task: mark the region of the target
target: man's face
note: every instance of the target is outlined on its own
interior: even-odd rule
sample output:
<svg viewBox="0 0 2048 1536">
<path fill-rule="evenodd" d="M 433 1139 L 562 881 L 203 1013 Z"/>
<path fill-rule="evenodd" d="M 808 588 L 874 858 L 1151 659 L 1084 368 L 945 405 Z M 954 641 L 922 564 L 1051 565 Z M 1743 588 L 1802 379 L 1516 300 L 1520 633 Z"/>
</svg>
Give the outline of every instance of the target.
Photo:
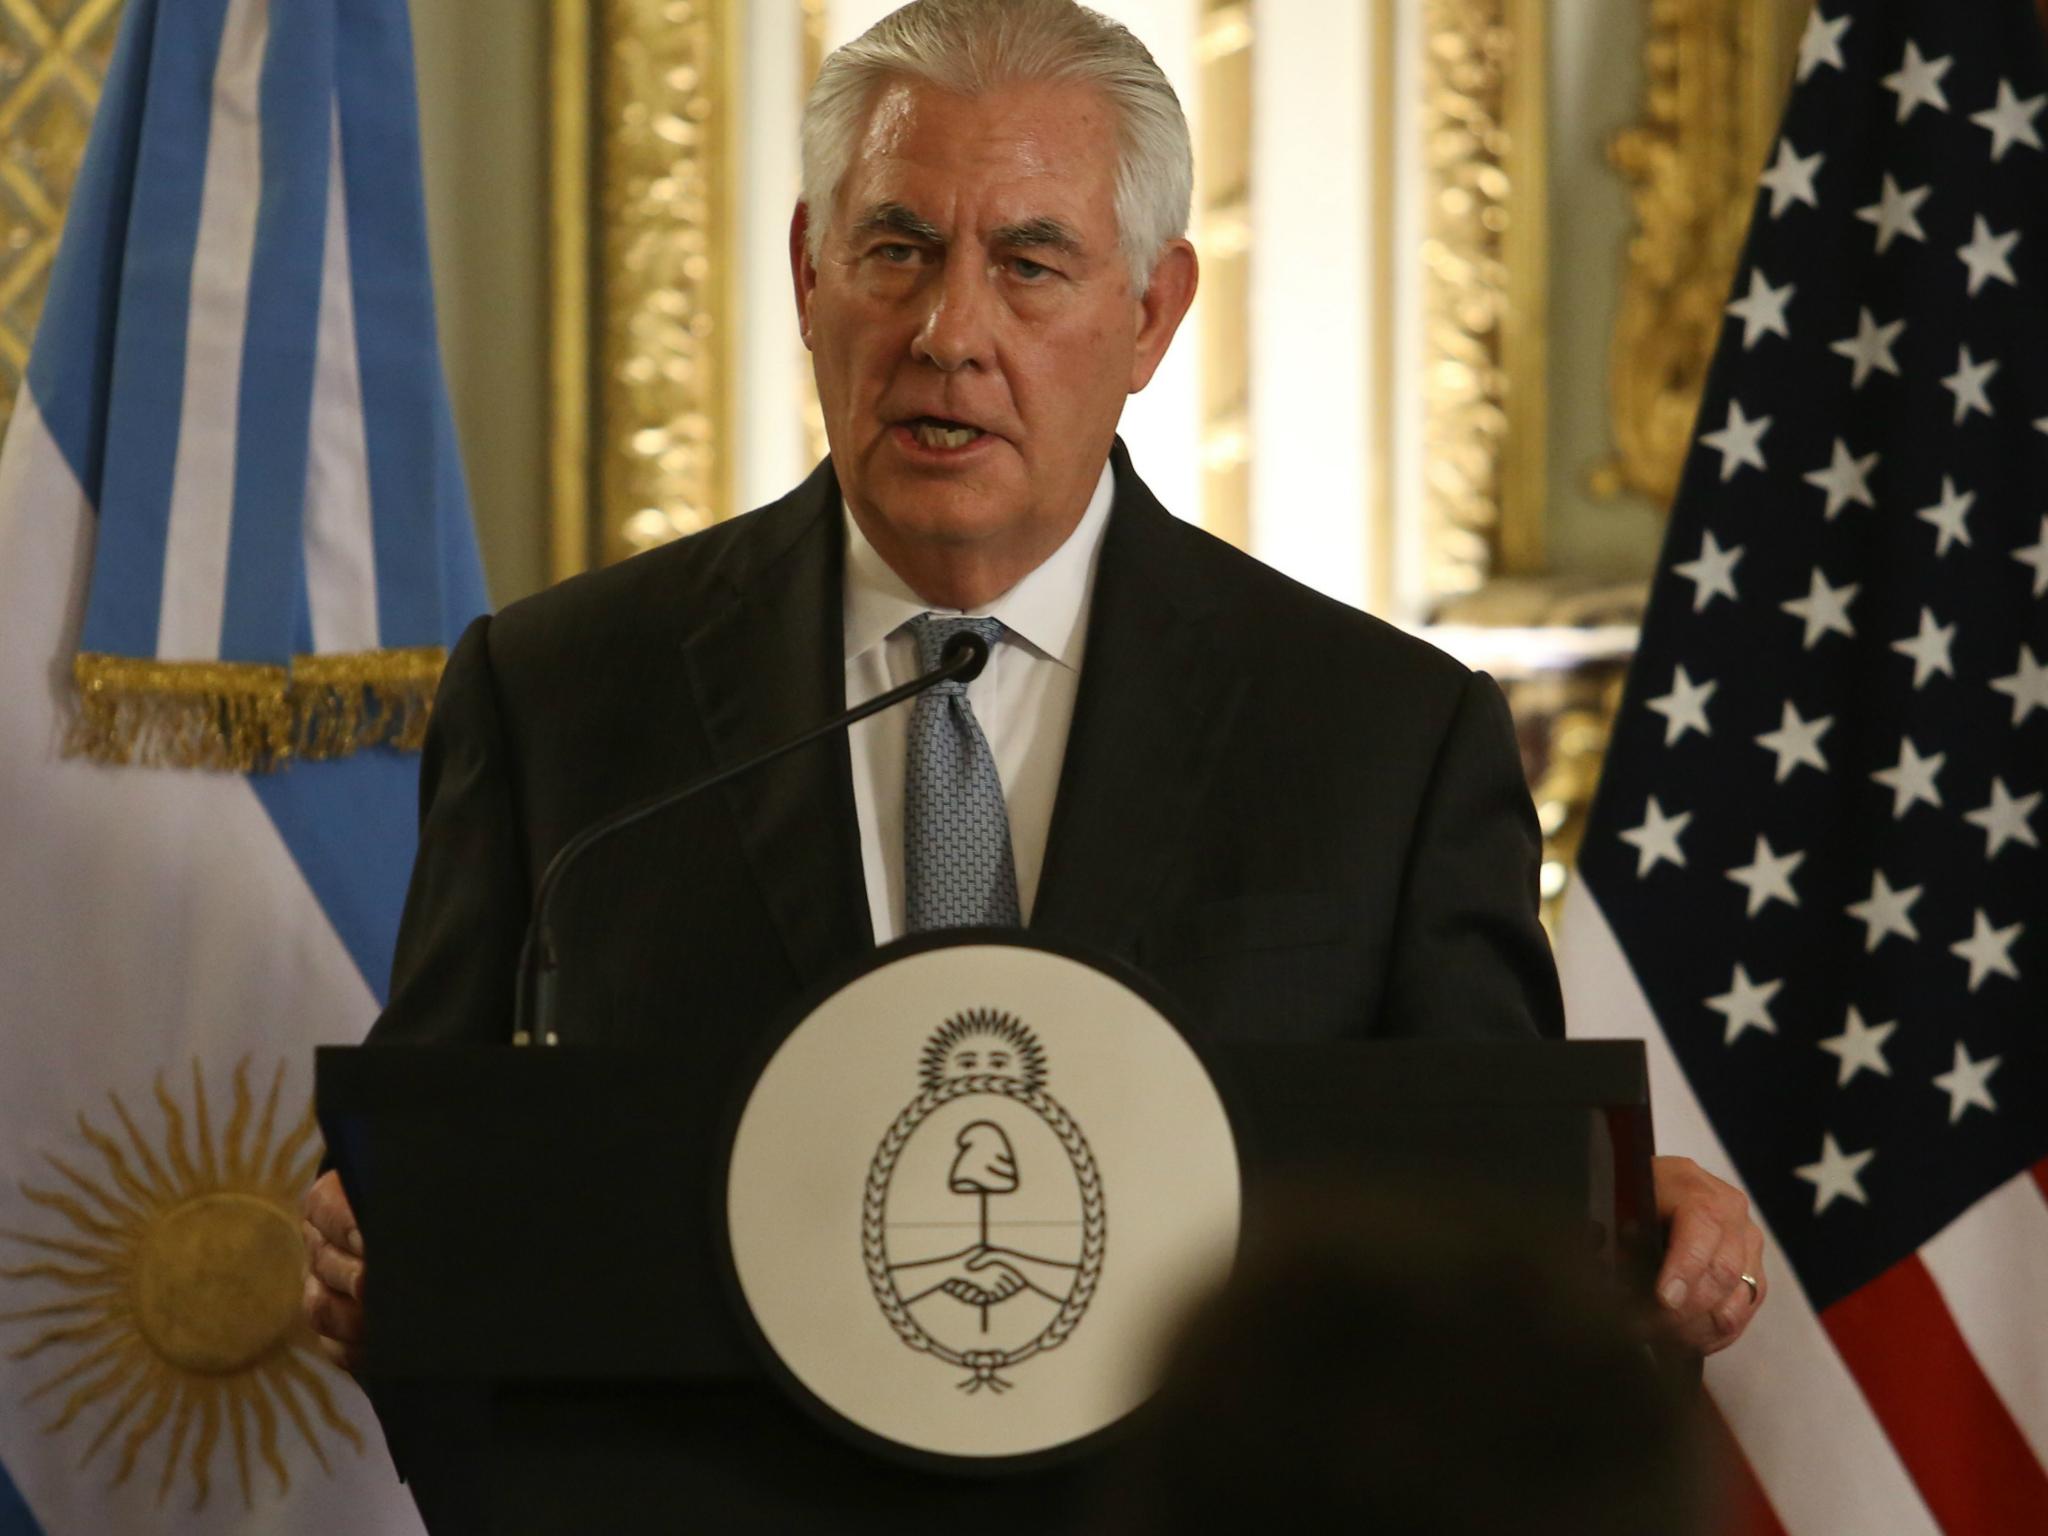
<svg viewBox="0 0 2048 1536">
<path fill-rule="evenodd" d="M 791 233 L 797 295 L 836 471 L 850 510 L 879 551 L 899 569 L 998 565 L 1012 583 L 1058 547 L 1078 520 L 1106 456 L 1125 397 L 1149 381 L 1193 290 L 1193 254 L 1177 241 L 1166 299 L 1133 294 L 1114 212 L 1114 112 L 1095 88 L 1068 84 L 1016 86 L 971 99 L 916 82 L 882 89 L 842 185 L 815 265 L 803 253 L 804 210 Z"/>
</svg>

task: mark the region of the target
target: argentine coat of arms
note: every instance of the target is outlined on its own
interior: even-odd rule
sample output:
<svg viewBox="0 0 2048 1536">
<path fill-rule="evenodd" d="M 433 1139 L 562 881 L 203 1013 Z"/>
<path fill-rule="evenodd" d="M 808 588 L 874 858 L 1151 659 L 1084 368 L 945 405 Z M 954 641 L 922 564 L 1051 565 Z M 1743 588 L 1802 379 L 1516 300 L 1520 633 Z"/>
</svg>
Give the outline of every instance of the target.
<svg viewBox="0 0 2048 1536">
<path fill-rule="evenodd" d="M 1047 1055 L 1033 1032 L 1008 1013 L 973 1009 L 950 1018 L 929 1038 L 919 1059 L 919 1090 L 882 1135 L 865 1180 L 860 1226 L 863 1264 L 877 1306 L 904 1345 L 967 1373 L 955 1383 L 966 1392 L 1006 1392 L 1014 1383 L 1003 1374 L 1064 1343 L 1083 1322 L 1103 1273 L 1108 1225 L 1101 1177 L 1083 1130 L 1047 1088 Z"/>
</svg>

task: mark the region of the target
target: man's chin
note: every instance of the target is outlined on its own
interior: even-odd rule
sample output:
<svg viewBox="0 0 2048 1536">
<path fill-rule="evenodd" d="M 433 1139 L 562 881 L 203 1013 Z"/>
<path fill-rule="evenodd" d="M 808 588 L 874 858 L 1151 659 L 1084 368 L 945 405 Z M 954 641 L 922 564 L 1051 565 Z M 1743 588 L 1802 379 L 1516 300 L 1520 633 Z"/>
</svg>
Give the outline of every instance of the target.
<svg viewBox="0 0 2048 1536">
<path fill-rule="evenodd" d="M 984 540 L 1022 520 L 1020 491 L 1003 476 L 969 475 L 940 476 L 922 473 L 891 474 L 879 475 L 865 498 L 873 515 L 899 538 L 931 544 L 970 544 Z"/>
</svg>

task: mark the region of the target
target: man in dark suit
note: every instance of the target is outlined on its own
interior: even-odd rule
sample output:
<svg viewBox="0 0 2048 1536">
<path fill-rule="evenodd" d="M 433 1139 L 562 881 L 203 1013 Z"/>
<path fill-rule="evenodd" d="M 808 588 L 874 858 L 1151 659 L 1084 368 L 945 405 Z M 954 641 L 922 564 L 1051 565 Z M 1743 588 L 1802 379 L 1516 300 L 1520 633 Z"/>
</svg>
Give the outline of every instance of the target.
<svg viewBox="0 0 2048 1536">
<path fill-rule="evenodd" d="M 1186 128 L 1166 81 L 1130 34 L 1061 0 L 920 0 L 829 60 L 805 112 L 805 190 L 789 238 L 799 317 L 813 357 L 833 456 L 789 497 L 689 540 L 554 589 L 473 627 L 449 661 L 424 762 L 422 841 L 379 1041 L 505 1038 L 516 950 L 537 872 L 569 835 L 612 810 L 764 748 L 915 671 L 916 609 L 997 621 L 993 679 L 970 695 L 971 752 L 1008 800 L 993 910 L 1139 966 L 1181 1000 L 1192 1022 L 1224 1036 L 1303 1040 L 1375 1035 L 1560 1036 L 1561 1004 L 1534 898 L 1539 841 L 1503 701 L 1490 681 L 1393 628 L 1311 593 L 1170 516 L 1147 492 L 1113 433 L 1125 398 L 1149 382 L 1194 294 Z M 587 1040 L 685 1036 L 704 1071 L 735 1071 L 763 1028 L 819 983 L 918 917 L 900 717 L 895 727 L 831 739 L 685 806 L 590 860 L 558 905 L 562 1013 Z M 1657 1169 L 1675 1240 L 1663 1277 L 1677 1328 L 1703 1350 L 1735 1336 L 1760 1300 L 1760 1241 L 1733 1192 L 1677 1159 Z M 363 1262 L 344 1194 L 331 1175 L 309 1196 L 309 1316 L 346 1360 L 360 1338 Z M 901 612 L 912 622 L 871 637 L 860 626 Z"/>
</svg>

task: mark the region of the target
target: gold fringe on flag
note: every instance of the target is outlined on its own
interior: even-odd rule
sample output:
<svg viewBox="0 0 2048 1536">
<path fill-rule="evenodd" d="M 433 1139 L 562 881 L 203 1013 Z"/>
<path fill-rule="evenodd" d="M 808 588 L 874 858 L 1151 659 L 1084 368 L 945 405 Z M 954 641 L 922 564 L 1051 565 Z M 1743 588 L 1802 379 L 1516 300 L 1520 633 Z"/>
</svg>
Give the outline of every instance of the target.
<svg viewBox="0 0 2048 1536">
<path fill-rule="evenodd" d="M 439 646 L 295 657 L 290 668 L 250 663 L 180 662 L 82 652 L 73 662 L 79 707 L 65 746 L 68 753 L 111 764 L 267 772 L 285 767 L 295 757 L 318 761 L 347 755 L 380 743 L 411 752 L 421 747 L 446 652 Z"/>
</svg>

